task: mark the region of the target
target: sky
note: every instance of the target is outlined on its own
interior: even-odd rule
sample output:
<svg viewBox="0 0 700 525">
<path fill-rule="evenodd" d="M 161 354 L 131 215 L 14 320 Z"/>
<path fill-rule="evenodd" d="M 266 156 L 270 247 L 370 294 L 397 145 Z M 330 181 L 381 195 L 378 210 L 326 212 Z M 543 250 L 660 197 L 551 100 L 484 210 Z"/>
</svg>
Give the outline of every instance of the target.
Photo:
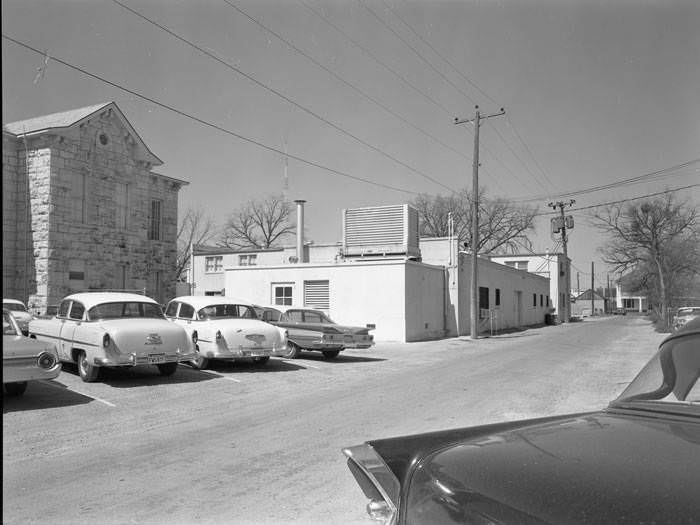
<svg viewBox="0 0 700 525">
<path fill-rule="evenodd" d="M 191 183 L 180 191 L 180 209 L 201 209 L 220 226 L 231 212 L 249 200 L 284 192 L 291 199 L 305 199 L 306 237 L 316 243 L 340 242 L 342 208 L 408 203 L 419 194 L 447 194 L 472 185 L 474 125 L 453 123 L 455 118 L 473 119 L 477 104 L 482 115 L 507 112 L 481 122 L 479 183 L 489 194 L 533 206 L 540 213 L 532 239 L 534 253 L 562 250 L 549 231 L 549 201 L 577 201 L 566 213 L 575 216 L 567 250 L 573 262 L 572 286 L 590 287 L 591 261 L 595 264 L 596 286 L 602 285 L 608 273 L 597 250 L 605 241 L 589 223 L 591 206 L 700 184 L 700 145 L 700 2 L 693 0 L 203 0 L 2 0 L 2 123 L 114 100 L 151 150 L 165 163 L 156 172 Z M 674 192 L 699 206 L 700 186 Z M 638 184 L 614 184 L 638 176 Z M 8 37 L 42 52 L 30 51 Z"/>
</svg>

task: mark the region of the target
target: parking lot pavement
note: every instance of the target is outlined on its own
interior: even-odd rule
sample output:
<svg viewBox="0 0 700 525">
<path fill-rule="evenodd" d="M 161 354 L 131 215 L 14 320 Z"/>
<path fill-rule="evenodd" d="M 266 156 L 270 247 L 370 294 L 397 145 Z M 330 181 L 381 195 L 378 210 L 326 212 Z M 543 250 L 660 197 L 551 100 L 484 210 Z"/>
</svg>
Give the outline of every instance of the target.
<svg viewBox="0 0 700 525">
<path fill-rule="evenodd" d="M 532 329 L 473 341 L 467 337 L 412 343 L 379 343 L 370 350 L 347 350 L 331 361 L 316 353 L 305 353 L 299 360 L 273 358 L 266 364 L 215 362 L 203 372 L 181 364 L 174 376 L 162 377 L 155 367 L 109 370 L 95 383 L 82 383 L 74 366 L 67 365 L 56 380 L 31 383 L 22 398 L 3 398 L 3 518 L 4 524 L 51 523 L 76 525 L 100 523 L 180 524 L 199 523 L 366 523 L 365 501 L 345 465 L 340 448 L 374 438 L 460 426 L 599 408 L 617 394 L 650 356 L 663 335 L 654 333 L 647 321 L 628 317 L 603 322 L 595 321 Z"/>
</svg>

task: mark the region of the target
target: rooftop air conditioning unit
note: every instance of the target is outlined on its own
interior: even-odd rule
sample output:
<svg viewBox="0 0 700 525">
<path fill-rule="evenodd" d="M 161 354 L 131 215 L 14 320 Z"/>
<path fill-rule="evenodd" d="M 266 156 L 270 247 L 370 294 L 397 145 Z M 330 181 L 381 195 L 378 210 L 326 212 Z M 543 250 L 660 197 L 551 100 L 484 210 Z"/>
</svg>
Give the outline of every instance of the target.
<svg viewBox="0 0 700 525">
<path fill-rule="evenodd" d="M 408 204 L 345 209 L 342 212 L 343 236 L 343 252 L 346 257 L 363 256 L 404 255 L 408 257 L 420 258 L 419 239 L 419 219 L 418 212 Z"/>
</svg>

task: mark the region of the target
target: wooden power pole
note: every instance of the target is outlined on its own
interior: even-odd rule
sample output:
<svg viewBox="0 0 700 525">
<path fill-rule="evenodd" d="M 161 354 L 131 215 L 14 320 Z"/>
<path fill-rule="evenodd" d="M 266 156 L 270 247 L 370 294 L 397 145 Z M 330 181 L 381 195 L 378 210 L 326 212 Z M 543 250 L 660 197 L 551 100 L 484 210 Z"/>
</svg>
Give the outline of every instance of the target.
<svg viewBox="0 0 700 525">
<path fill-rule="evenodd" d="M 475 117 L 472 119 L 464 119 L 454 118 L 454 124 L 456 125 L 470 122 L 474 122 L 474 143 L 473 166 L 472 191 L 472 204 L 471 277 L 470 289 L 471 293 L 470 305 L 471 323 L 471 339 L 478 339 L 479 304 L 478 301 L 478 269 L 479 215 L 478 209 L 479 205 L 478 170 L 479 164 L 479 130 L 481 120 L 503 115 L 505 114 L 505 110 L 501 108 L 500 112 L 485 116 L 481 116 L 478 105 L 475 108 Z"/>
<path fill-rule="evenodd" d="M 564 259 L 564 278 L 565 282 L 564 307 L 564 317 L 561 322 L 569 322 L 571 315 L 570 295 L 571 285 L 570 267 L 568 257 L 567 244 L 568 238 L 565 230 L 573 228 L 573 216 L 565 217 L 564 212 L 564 207 L 573 205 L 576 201 L 572 199 L 567 204 L 561 201 L 555 202 L 551 202 L 547 205 L 554 209 L 559 208 L 560 214 L 559 231 L 561 231 L 561 235 Z"/>
</svg>

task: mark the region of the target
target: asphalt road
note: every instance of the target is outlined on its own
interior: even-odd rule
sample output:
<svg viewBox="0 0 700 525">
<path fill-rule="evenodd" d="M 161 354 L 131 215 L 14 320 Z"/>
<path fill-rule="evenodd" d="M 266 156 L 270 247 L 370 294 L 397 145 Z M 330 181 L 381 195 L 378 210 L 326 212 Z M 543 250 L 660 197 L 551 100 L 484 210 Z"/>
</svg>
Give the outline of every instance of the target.
<svg viewBox="0 0 700 525">
<path fill-rule="evenodd" d="M 245 363 L 214 365 L 214 370 L 198 371 L 182 365 L 173 377 L 160 377 L 155 368 L 109 371 L 101 383 L 82 383 L 74 368 L 66 367 L 56 381 L 31 383 L 23 399 L 3 398 L 3 524 L 244 524 L 248 523 L 367 524 L 366 501 L 347 468 L 340 449 L 370 439 L 462 426 L 597 409 L 607 404 L 630 381 L 663 339 L 644 318 L 628 316 L 585 320 L 579 323 L 544 327 L 473 341 L 466 337 L 421 343 L 381 344 L 367 351 L 347 351 L 332 362 L 310 353 L 296 360 L 272 359 L 264 368 Z"/>
</svg>

